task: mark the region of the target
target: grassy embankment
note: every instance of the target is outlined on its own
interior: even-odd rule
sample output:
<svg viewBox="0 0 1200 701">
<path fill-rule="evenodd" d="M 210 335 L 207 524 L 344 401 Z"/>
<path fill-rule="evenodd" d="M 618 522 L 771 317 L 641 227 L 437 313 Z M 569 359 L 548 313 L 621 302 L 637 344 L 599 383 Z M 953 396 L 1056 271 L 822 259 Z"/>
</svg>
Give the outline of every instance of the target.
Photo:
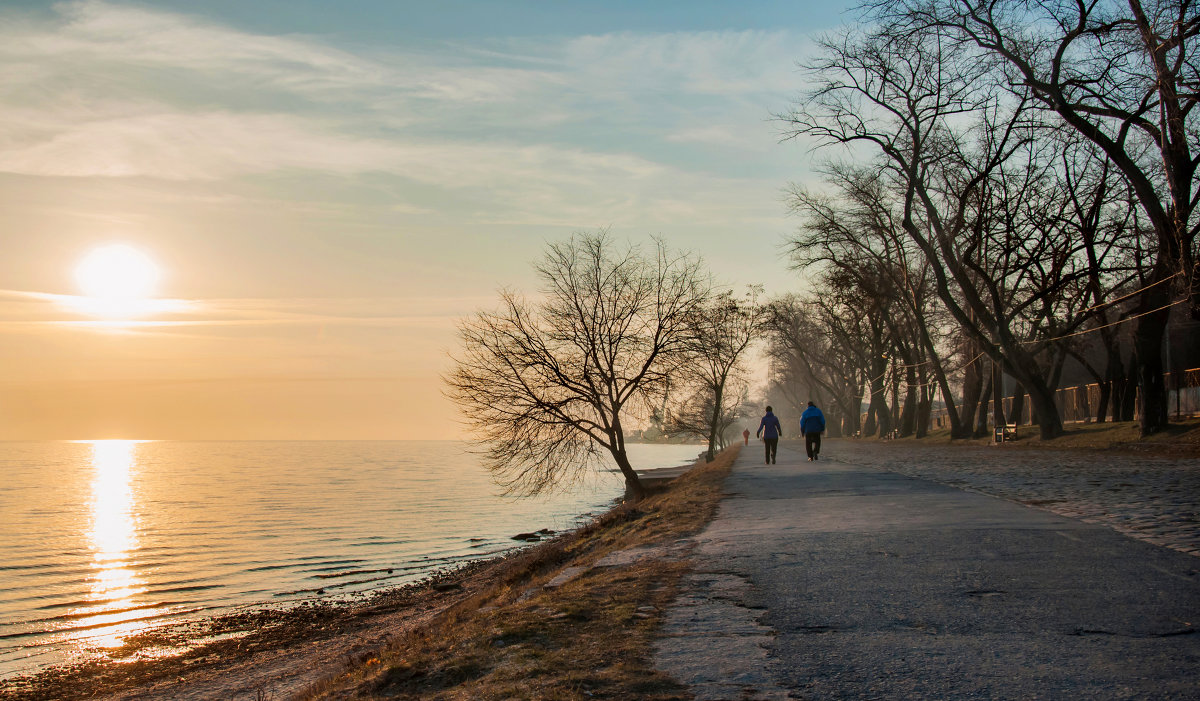
<svg viewBox="0 0 1200 701">
<path fill-rule="evenodd" d="M 1190 418 L 1171 423 L 1167 431 L 1145 438 L 1141 437 L 1139 424 L 1135 422 L 1076 423 L 1066 424 L 1064 435 L 1050 440 L 1042 440 L 1037 426 L 1020 426 L 1018 440 L 1007 443 L 1003 447 L 1046 449 L 1097 450 L 1114 450 L 1167 455 L 1189 455 L 1200 454 L 1200 418 Z M 948 429 L 941 429 L 930 433 L 927 437 L 921 439 L 909 438 L 897 439 L 898 443 L 961 445 L 992 445 L 992 437 L 951 441 Z"/>
<path fill-rule="evenodd" d="M 456 699 L 507 698 L 538 699 L 685 699 L 691 696 L 675 682 L 652 669 L 651 644 L 663 610 L 673 599 L 688 562 L 673 556 L 645 558 L 624 566 L 591 567 L 605 555 L 633 548 L 667 546 L 702 529 L 712 518 L 722 494 L 722 484 L 738 451 L 737 445 L 640 502 L 619 506 L 589 526 L 531 549 L 503 563 L 492 583 L 440 615 L 433 624 L 391 643 L 387 648 L 310 691 L 309 699 L 345 698 Z M 548 588 L 544 585 L 568 568 L 580 568 L 579 574 L 560 586 Z"/>
</svg>

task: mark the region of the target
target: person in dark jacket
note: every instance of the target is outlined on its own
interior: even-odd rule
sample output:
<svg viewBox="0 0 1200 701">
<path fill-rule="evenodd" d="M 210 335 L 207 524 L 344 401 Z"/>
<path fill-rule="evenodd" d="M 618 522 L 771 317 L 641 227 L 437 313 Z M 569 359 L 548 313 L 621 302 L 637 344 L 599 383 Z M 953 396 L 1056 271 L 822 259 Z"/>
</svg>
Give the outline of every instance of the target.
<svg viewBox="0 0 1200 701">
<path fill-rule="evenodd" d="M 805 439 L 805 446 L 809 461 L 818 460 L 821 442 L 821 434 L 825 429 L 825 419 L 820 409 L 816 407 L 814 403 L 810 401 L 800 420 L 800 430 Z"/>
<path fill-rule="evenodd" d="M 779 419 L 773 414 L 773 410 L 771 406 L 766 406 L 766 413 L 762 418 L 758 429 L 756 435 L 764 440 L 766 459 L 766 464 L 775 464 L 778 442 L 782 432 Z"/>
</svg>

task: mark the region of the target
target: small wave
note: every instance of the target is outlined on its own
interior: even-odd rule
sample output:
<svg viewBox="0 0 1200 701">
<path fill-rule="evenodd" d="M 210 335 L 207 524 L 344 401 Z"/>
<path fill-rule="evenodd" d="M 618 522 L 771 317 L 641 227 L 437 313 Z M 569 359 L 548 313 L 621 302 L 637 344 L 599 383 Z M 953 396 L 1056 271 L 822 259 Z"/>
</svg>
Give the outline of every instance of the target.
<svg viewBox="0 0 1200 701">
<path fill-rule="evenodd" d="M 173 601 L 162 601 L 135 605 L 122 608 L 102 609 L 96 609 L 85 611 L 80 611 L 24 621 L 19 624 L 46 623 L 57 621 L 65 621 L 92 618 L 102 615 L 115 615 L 139 610 L 156 609 L 180 605 L 187 602 Z M 83 605 L 97 606 L 99 602 L 91 601 Z M 0 623 L 0 626 L 17 625 L 17 623 Z"/>
<path fill-rule="evenodd" d="M 205 584 L 203 585 L 192 585 L 166 588 L 158 587 L 154 587 L 150 590 L 158 593 L 172 593 L 209 590 L 220 588 L 224 585 L 218 584 Z"/>
<path fill-rule="evenodd" d="M 206 607 L 194 607 L 187 609 L 183 609 L 146 616 L 133 616 L 116 620 L 94 623 L 95 624 L 58 627 L 45 627 L 11 633 L 0 634 L 0 639 L 9 640 L 31 637 L 69 634 L 71 638 L 75 638 L 74 633 L 96 630 L 135 623 L 140 623 L 168 619 L 203 611 Z M 54 645 L 60 641 L 53 639 L 47 639 L 27 646 Z M 93 613 L 92 617 L 106 614 L 104 613 Z"/>
<path fill-rule="evenodd" d="M 278 564 L 264 565 L 246 568 L 244 572 L 259 572 L 295 568 L 297 564 L 293 563 L 284 563 Z"/>
<path fill-rule="evenodd" d="M 392 573 L 395 568 L 379 568 L 381 569 L 361 570 L 353 570 L 310 575 L 313 579 L 332 579 L 351 576 L 380 573 Z"/>
<path fill-rule="evenodd" d="M 363 559 L 348 559 L 344 560 L 325 560 L 318 563 L 310 562 L 302 564 L 306 565 L 319 564 L 324 567 L 314 567 L 308 566 L 301 570 L 305 572 L 322 571 L 336 569 L 348 565 L 356 565 L 367 561 Z"/>
</svg>

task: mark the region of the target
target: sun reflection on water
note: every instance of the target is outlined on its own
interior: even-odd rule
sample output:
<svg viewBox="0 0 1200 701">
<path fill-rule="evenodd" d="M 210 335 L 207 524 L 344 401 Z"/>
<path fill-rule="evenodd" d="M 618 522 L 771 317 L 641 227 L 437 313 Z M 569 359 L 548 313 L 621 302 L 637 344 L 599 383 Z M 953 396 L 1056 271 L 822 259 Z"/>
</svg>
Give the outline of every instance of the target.
<svg viewBox="0 0 1200 701">
<path fill-rule="evenodd" d="M 145 584 L 131 567 L 131 557 L 137 547 L 135 499 L 132 484 L 136 466 L 136 447 L 139 441 L 121 440 L 91 441 L 93 474 L 92 489 L 92 517 L 89 535 L 93 554 L 89 598 L 93 603 L 78 612 L 88 615 L 77 624 L 89 631 L 89 643 L 104 648 L 121 647 L 126 637 L 144 629 L 145 623 L 128 619 L 144 617 L 146 610 L 132 611 L 135 597 L 146 590 Z"/>
</svg>

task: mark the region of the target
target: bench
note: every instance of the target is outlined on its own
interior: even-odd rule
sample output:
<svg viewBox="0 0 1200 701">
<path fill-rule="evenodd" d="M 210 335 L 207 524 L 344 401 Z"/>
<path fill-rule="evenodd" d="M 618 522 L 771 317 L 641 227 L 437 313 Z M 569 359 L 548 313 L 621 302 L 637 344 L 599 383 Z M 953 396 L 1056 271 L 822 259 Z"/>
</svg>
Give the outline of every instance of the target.
<svg viewBox="0 0 1200 701">
<path fill-rule="evenodd" d="M 1018 436 L 1018 426 L 1012 423 L 1008 423 L 1000 426 L 996 426 L 994 430 L 994 443 L 1000 443 L 1017 440 Z"/>
</svg>

